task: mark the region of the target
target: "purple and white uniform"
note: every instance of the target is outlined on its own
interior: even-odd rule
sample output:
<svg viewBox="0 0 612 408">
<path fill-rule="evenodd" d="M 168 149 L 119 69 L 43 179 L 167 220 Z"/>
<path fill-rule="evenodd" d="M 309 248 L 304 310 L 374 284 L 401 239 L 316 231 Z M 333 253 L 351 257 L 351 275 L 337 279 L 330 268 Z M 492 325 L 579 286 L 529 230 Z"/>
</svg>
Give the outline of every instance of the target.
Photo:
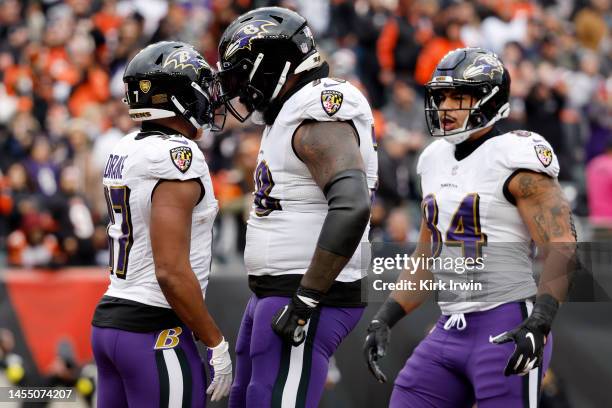
<svg viewBox="0 0 612 408">
<path fill-rule="evenodd" d="M 533 370 L 524 377 L 505 377 L 503 371 L 514 347 L 512 343 L 497 345 L 489 343 L 490 338 L 518 326 L 531 312 L 532 305 L 529 299 L 535 296 L 537 290 L 532 271 L 532 240 L 508 190 L 506 181 L 516 170 L 529 170 L 557 178 L 560 166 L 548 142 L 540 134 L 518 131 L 490 137 L 462 160 L 455 159 L 455 146 L 442 140 L 433 142 L 424 151 L 418 161 L 417 171 L 421 177 L 423 196 L 422 208 L 424 220 L 432 234 L 432 253 L 442 258 L 481 258 L 483 269 L 470 271 L 468 279 L 483 283 L 482 290 L 448 290 L 440 294 L 438 301 L 442 314 L 435 328 L 417 347 L 396 379 L 390 407 L 470 407 L 476 402 L 479 408 L 537 407 L 540 380 L 549 363 L 552 350 L 552 334 L 545 347 L 543 367 Z M 466 280 L 456 270 L 439 268 L 431 270 L 435 278 L 444 282 Z"/>
<path fill-rule="evenodd" d="M 273 124 L 264 129 L 255 176 L 256 189 L 246 235 L 245 264 L 249 277 L 250 288 L 254 293 L 245 311 L 237 342 L 236 374 L 229 401 L 229 407 L 316 407 L 323 391 L 329 359 L 341 342 L 355 326 L 363 313 L 364 304 L 361 298 L 362 260 L 364 245 L 360 245 L 321 303 L 323 307 L 309 322 L 305 343 L 298 347 L 286 346 L 272 330 L 271 320 L 277 310 L 288 303 L 309 266 L 327 213 L 328 204 L 324 194 L 294 150 L 292 143 L 296 129 L 306 121 L 344 121 L 350 123 L 355 130 L 364 164 L 369 188 L 375 189 L 377 181 L 377 155 L 373 138 L 373 117 L 366 98 L 351 83 L 331 78 L 322 78 L 305 85 L 285 102 Z M 362 237 L 363 244 L 368 242 L 368 227 Z"/>
<path fill-rule="evenodd" d="M 192 246 L 190 261 L 204 297 L 210 271 L 212 234 L 212 227 L 218 209 L 209 173 L 203 154 L 194 142 L 167 128 L 146 123 L 142 131 L 128 134 L 118 142 L 108 159 L 103 180 L 110 220 L 108 233 L 111 250 L 109 287 L 96 309 L 92 324 L 92 344 L 98 370 L 98 404 L 99 408 L 136 407 L 204 407 L 206 399 L 204 370 L 192 334 L 170 307 L 156 279 L 149 229 L 152 194 L 161 180 L 195 180 L 202 184 L 202 195 L 193 212 L 191 231 Z"/>
</svg>

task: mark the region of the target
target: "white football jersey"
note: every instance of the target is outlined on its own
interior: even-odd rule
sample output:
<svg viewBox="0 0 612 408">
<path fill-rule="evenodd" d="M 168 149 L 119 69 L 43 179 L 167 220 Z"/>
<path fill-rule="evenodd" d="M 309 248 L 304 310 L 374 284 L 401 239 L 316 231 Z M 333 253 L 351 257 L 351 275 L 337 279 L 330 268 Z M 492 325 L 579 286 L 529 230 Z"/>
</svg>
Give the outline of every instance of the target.
<svg viewBox="0 0 612 408">
<path fill-rule="evenodd" d="M 192 246 L 189 260 L 204 294 L 208 281 L 211 260 L 212 226 L 218 209 L 212 186 L 210 175 L 203 154 L 195 143 L 181 135 L 169 135 L 159 132 L 135 132 L 127 135 L 118 142 L 109 157 L 103 177 L 105 194 L 111 219 L 107 230 L 111 247 L 110 272 L 110 285 L 105 295 L 134 301 L 152 306 L 170 308 L 157 282 L 149 232 L 152 193 L 160 180 L 182 180 L 199 179 L 204 187 L 204 195 L 193 211 L 191 233 Z"/>
<path fill-rule="evenodd" d="M 358 135 L 360 150 L 366 170 L 368 188 L 375 190 L 377 183 L 377 156 L 373 134 L 373 117 L 368 102 L 359 90 L 346 81 L 329 78 L 323 78 L 306 85 L 285 102 L 273 125 L 264 128 L 255 175 L 254 203 L 249 217 L 246 237 L 245 262 L 248 273 L 255 276 L 269 275 L 304 274 L 310 264 L 328 208 L 327 199 L 312 177 L 306 165 L 297 157 L 292 144 L 293 135 L 300 124 L 306 120 L 323 121 L 351 121 Z M 362 278 L 361 268 L 362 244 L 336 280 L 340 282 L 352 282 Z M 362 238 L 362 242 L 368 243 L 369 225 Z"/>
<path fill-rule="evenodd" d="M 467 286 L 465 291 L 448 291 L 440 296 L 438 302 L 444 314 L 463 313 L 490 309 L 503 303 L 525 299 L 536 294 L 536 286 L 532 271 L 532 242 L 530 234 L 517 209 L 504 194 L 504 184 L 511 174 L 520 169 L 532 170 L 556 178 L 559 172 L 559 163 L 549 143 L 540 135 L 524 131 L 515 131 L 493 137 L 487 140 L 466 157 L 459 161 L 455 159 L 455 146 L 442 140 L 431 143 L 418 158 L 417 171 L 420 176 L 423 193 L 422 209 L 424 218 L 432 234 L 432 251 L 442 259 L 481 258 L 480 264 L 473 264 L 474 270 L 467 272 L 434 264 L 432 271 L 436 279 L 466 283 L 472 280 L 483 284 L 482 291 Z"/>
</svg>

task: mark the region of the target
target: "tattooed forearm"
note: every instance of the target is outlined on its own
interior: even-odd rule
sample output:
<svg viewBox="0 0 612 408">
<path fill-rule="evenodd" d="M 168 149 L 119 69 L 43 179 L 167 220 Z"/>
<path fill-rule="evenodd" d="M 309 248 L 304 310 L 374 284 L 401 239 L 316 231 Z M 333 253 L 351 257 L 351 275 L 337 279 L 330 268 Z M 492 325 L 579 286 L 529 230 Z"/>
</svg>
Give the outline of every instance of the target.
<svg viewBox="0 0 612 408">
<path fill-rule="evenodd" d="M 576 242 L 576 236 L 570 207 L 557 181 L 543 174 L 525 171 L 517 174 L 510 182 L 509 189 L 517 201 L 517 206 L 534 240 L 539 243 L 558 242 Z"/>
<path fill-rule="evenodd" d="M 550 240 L 547 231 L 546 218 L 541 214 L 534 214 L 533 219 L 534 223 L 537 229 L 538 234 L 540 237 L 542 241 L 547 242 Z"/>
<path fill-rule="evenodd" d="M 549 294 L 559 301 L 564 301 L 569 287 L 575 267 L 575 258 L 576 237 L 571 210 L 558 182 L 554 179 L 542 174 L 524 171 L 519 173 L 510 181 L 508 188 L 516 200 L 518 210 L 533 240 L 537 243 L 544 260 L 543 268 L 538 284 L 538 294 Z"/>
</svg>

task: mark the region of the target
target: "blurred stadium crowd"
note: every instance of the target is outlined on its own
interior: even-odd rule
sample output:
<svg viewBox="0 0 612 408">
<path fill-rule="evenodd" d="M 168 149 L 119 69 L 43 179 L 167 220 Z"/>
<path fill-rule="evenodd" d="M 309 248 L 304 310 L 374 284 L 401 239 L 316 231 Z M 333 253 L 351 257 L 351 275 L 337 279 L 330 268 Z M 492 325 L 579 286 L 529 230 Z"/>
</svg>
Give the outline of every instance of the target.
<svg viewBox="0 0 612 408">
<path fill-rule="evenodd" d="M 213 66 L 217 60 L 216 44 L 223 30 L 237 15 L 257 6 L 280 5 L 295 9 L 307 18 L 335 75 L 359 85 L 374 107 L 379 148 L 379 187 L 372 213 L 372 239 L 405 243 L 416 238 L 419 193 L 414 169 L 419 151 L 430 141 L 424 118 L 422 87 L 444 53 L 461 46 L 482 46 L 499 53 L 511 74 L 511 117 L 500 126 L 505 129 L 526 129 L 540 133 L 553 144 L 562 166 L 561 180 L 577 214 L 585 219 L 581 229 L 609 238 L 612 221 L 612 11 L 610 0 L 542 0 L 535 2 L 515 0 L 288 0 L 284 1 L 244 0 L 126 0 L 0 0 L 0 255 L 9 266 L 107 265 L 106 208 L 101 189 L 101 176 L 106 156 L 115 142 L 135 127 L 123 102 L 122 71 L 132 55 L 149 43 L 162 40 L 182 40 L 195 45 Z M 244 247 L 244 220 L 251 202 L 252 180 L 261 129 L 239 125 L 229 117 L 224 132 L 206 135 L 200 144 L 208 160 L 220 204 L 218 258 L 232 256 Z"/>
</svg>

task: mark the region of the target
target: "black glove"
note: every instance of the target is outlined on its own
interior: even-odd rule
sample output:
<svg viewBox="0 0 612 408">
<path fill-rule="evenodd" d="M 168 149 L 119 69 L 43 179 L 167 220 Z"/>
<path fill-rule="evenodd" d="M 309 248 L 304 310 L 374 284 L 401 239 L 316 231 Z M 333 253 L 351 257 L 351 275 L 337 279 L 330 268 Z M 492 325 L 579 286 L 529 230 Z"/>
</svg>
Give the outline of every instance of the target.
<svg viewBox="0 0 612 408">
<path fill-rule="evenodd" d="M 281 337 L 285 341 L 289 342 L 294 346 L 299 346 L 305 339 L 304 327 L 307 323 L 322 297 L 322 293 L 316 290 L 305 288 L 300 286 L 288 304 L 277 311 L 272 320 L 272 327 L 275 333 Z"/>
<path fill-rule="evenodd" d="M 382 358 L 386 355 L 386 350 L 390 341 L 390 329 L 406 314 L 402 306 L 393 299 L 390 296 L 381 307 L 368 326 L 367 333 L 363 349 L 364 355 L 369 369 L 379 383 L 383 383 L 388 380 L 378 365 L 378 360 Z"/>
<path fill-rule="evenodd" d="M 374 376 L 378 382 L 383 383 L 387 382 L 387 378 L 378 365 L 378 360 L 386 355 L 386 350 L 390 340 L 390 328 L 384 321 L 372 320 L 367 329 L 367 334 L 363 350 L 370 371 Z"/>
<path fill-rule="evenodd" d="M 559 305 L 557 300 L 550 295 L 546 294 L 537 297 L 533 310 L 530 316 L 522 322 L 519 326 L 512 330 L 501 334 L 490 340 L 496 344 L 502 344 L 511 341 L 515 341 L 515 350 L 509 359 L 504 372 L 504 376 L 515 375 L 525 375 L 532 369 L 540 366 L 542 362 L 543 350 L 546 343 L 546 336 L 549 334 L 551 325 Z"/>
</svg>

